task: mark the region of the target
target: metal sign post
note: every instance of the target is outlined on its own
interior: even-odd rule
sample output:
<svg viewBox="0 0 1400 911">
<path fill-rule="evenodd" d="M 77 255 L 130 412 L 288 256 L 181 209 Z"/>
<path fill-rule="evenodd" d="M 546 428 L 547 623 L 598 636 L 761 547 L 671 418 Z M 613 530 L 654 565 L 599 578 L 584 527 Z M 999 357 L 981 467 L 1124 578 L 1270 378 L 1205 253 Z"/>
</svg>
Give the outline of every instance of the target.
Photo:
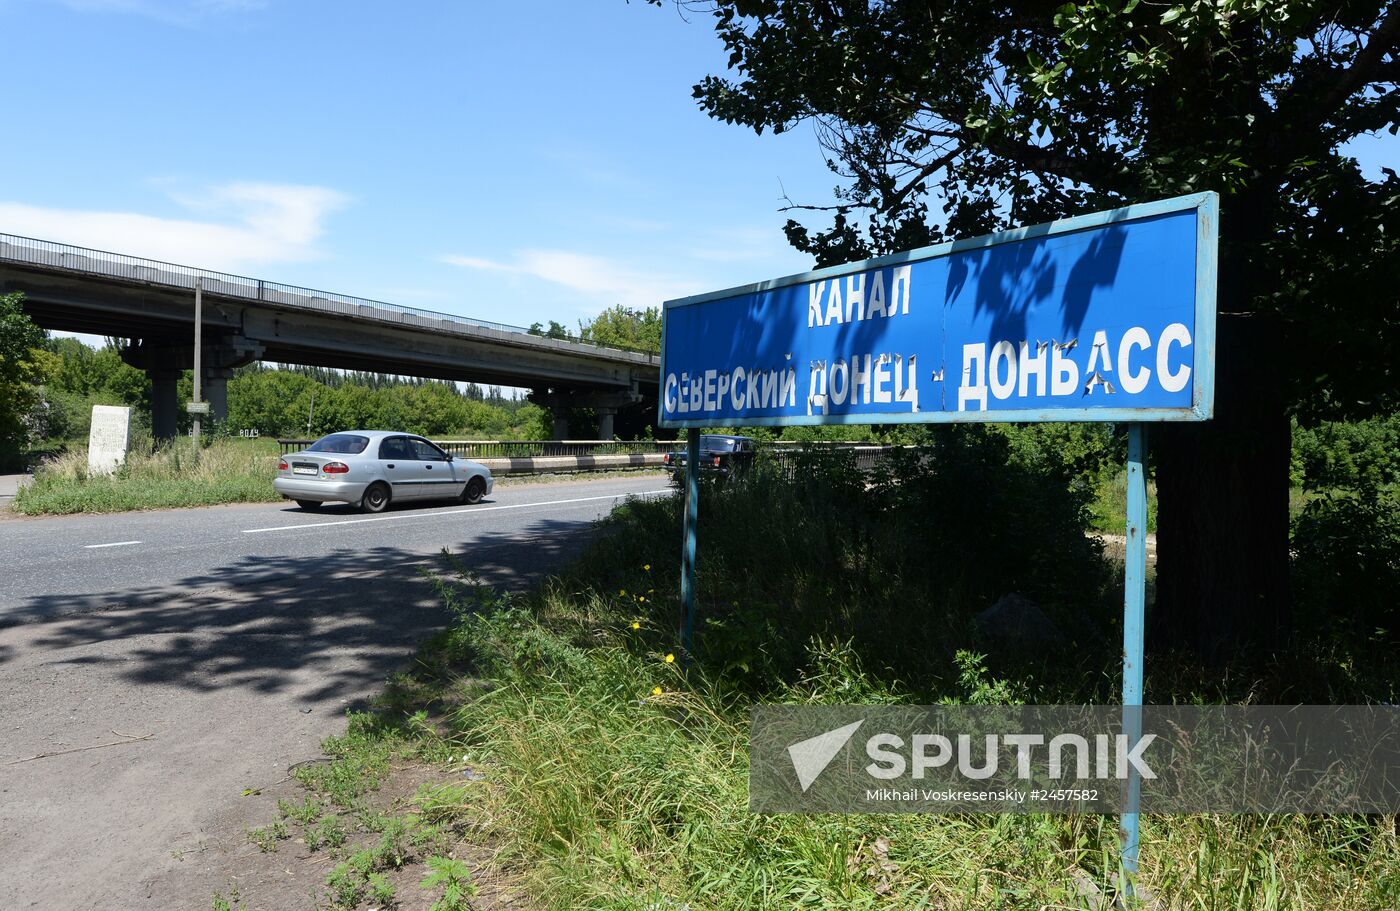
<svg viewBox="0 0 1400 911">
<path fill-rule="evenodd" d="M 1146 454 L 1146 427 L 1140 423 L 1131 423 L 1128 429 L 1124 612 L 1123 678 L 1122 682 L 1123 732 L 1132 744 L 1142 735 L 1142 723 L 1146 566 L 1146 541 L 1148 525 L 1145 466 Z M 1135 893 L 1138 867 L 1141 780 L 1135 767 L 1130 766 L 1126 786 L 1127 790 L 1124 809 L 1120 819 L 1122 890 L 1129 898 Z"/>
<path fill-rule="evenodd" d="M 686 493 L 683 526 L 683 541 L 681 575 L 681 598 L 683 609 L 681 640 L 682 659 L 689 664 L 692 656 L 695 609 L 695 570 L 696 566 L 699 484 L 700 430 L 693 428 L 687 431 Z"/>
<path fill-rule="evenodd" d="M 681 589 L 683 650 L 690 656 L 696 619 L 695 575 L 700 427 L 924 423 L 1081 421 L 1129 424 L 1124 621 L 1123 734 L 1141 734 L 1147 522 L 1145 422 L 1209 420 L 1213 417 L 1219 196 L 1201 193 L 1030 226 L 664 303 L 659 426 L 689 430 Z M 1129 776 L 1121 820 L 1122 891 L 1131 896 L 1138 867 L 1141 780 Z"/>
</svg>

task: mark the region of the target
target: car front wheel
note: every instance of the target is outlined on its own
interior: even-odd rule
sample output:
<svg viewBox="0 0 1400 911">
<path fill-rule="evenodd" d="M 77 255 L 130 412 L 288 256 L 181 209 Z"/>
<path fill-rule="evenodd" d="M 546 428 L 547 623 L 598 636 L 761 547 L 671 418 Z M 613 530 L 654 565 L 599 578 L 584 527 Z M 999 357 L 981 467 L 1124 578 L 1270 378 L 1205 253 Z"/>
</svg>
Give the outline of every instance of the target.
<svg viewBox="0 0 1400 911">
<path fill-rule="evenodd" d="M 473 477 L 468 480 L 461 496 L 461 502 L 468 505 L 480 502 L 485 493 L 485 483 L 483 479 L 479 477 Z"/>
<path fill-rule="evenodd" d="M 372 513 L 378 513 L 383 511 L 387 506 L 390 500 L 390 493 L 386 484 L 375 482 L 365 492 L 360 503 L 361 512 Z"/>
</svg>

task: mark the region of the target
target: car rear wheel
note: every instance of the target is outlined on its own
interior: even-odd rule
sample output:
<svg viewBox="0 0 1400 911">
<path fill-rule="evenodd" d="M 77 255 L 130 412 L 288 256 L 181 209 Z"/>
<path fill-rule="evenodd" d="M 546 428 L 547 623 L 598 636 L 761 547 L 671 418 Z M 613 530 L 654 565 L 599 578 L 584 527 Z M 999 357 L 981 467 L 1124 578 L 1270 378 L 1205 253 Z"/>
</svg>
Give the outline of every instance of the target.
<svg viewBox="0 0 1400 911">
<path fill-rule="evenodd" d="M 390 490 L 384 483 L 377 482 L 372 484 L 366 490 L 360 502 L 360 508 L 362 512 L 371 513 L 378 513 L 383 511 L 387 506 L 390 500 Z"/>
<path fill-rule="evenodd" d="M 460 499 L 463 504 L 475 504 L 480 502 L 485 493 L 485 481 L 480 477 L 473 477 L 468 480 Z"/>
<path fill-rule="evenodd" d="M 295 501 L 297 506 L 304 511 L 318 511 L 323 505 L 321 501 L 299 499 Z"/>
</svg>

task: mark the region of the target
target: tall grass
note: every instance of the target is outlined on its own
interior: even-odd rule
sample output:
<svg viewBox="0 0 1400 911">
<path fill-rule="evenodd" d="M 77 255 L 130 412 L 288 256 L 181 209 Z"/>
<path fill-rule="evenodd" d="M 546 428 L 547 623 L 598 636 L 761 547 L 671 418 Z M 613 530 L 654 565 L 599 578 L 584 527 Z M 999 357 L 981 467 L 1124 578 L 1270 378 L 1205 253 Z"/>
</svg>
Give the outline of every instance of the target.
<svg viewBox="0 0 1400 911">
<path fill-rule="evenodd" d="M 1110 908 L 1116 897 L 1117 820 L 1099 816 L 756 815 L 747 811 L 747 711 L 754 703 L 1082 702 L 1111 699 L 1120 655 L 1110 623 L 1118 599 L 1095 547 L 1086 543 L 1087 498 L 1059 494 L 1035 466 L 1000 463 L 995 438 L 969 431 L 949 437 L 937 459 L 908 464 L 868 486 L 838 462 L 804 464 L 790 479 L 774 474 L 702 490 L 698 659 L 685 670 L 666 656 L 678 653 L 675 591 L 679 501 L 632 502 L 613 514 L 576 568 L 535 595 L 511 599 L 468 584 L 441 583 L 442 594 L 459 619 L 421 664 L 438 675 L 432 695 L 446 703 L 456 748 L 488 772 L 478 818 L 500 846 L 500 856 L 542 908 L 722 911 L 773 908 Z M 1140 885 L 1159 909 L 1360 910 L 1400 907 L 1400 847 L 1395 818 L 1146 816 Z M 1290 657 L 1232 668 L 1225 683 L 1176 655 L 1149 661 L 1149 691 L 1156 702 L 1297 697 L 1295 701 L 1393 697 L 1392 666 L 1333 674 L 1323 664 L 1355 665 L 1354 656 L 1334 644 L 1319 658 Z M 1017 651 L 981 640 L 971 617 L 1000 593 L 1011 589 L 1035 596 L 1067 634 L 1068 646 Z"/>
<path fill-rule="evenodd" d="M 1109 907 L 1116 887 L 1117 821 L 1099 816 L 758 815 L 747 812 L 747 706 L 750 701 L 825 702 L 913 700 L 909 691 L 885 685 L 844 644 L 810 646 L 807 674 L 770 694 L 748 694 L 716 681 L 702 667 L 681 674 L 654 643 L 669 631 L 630 628 L 628 604 L 555 588 L 532 603 L 470 617 L 457 632 L 491 683 L 453 717 L 459 741 L 490 775 L 479 819 L 501 846 L 501 860 L 521 877 L 541 907 L 552 909 L 704 909 L 855 908 L 1020 909 Z M 1147 816 L 1143 827 L 1141 888 L 1166 909 L 1383 909 L 1400 903 L 1400 851 L 1393 819 L 1201 816 Z M 943 698 L 953 700 L 1007 691 L 1008 681 L 989 680 L 974 660 Z"/>
<path fill-rule="evenodd" d="M 196 453 L 184 439 L 160 446 L 137 442 L 121 468 L 112 475 L 88 476 L 87 447 L 79 447 L 42 462 L 35 470 L 33 482 L 21 488 L 13 500 L 13 509 L 27 515 L 113 512 L 243 502 L 265 502 L 279 499 L 271 484 L 276 471 L 277 449 L 273 441 L 218 439 Z"/>
</svg>

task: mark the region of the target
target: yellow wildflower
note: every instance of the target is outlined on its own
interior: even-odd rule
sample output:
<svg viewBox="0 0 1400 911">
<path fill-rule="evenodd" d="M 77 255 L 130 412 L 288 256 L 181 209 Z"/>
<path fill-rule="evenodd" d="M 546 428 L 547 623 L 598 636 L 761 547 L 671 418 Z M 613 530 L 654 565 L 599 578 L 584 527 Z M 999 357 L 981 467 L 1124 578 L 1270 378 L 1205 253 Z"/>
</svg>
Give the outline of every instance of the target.
<svg viewBox="0 0 1400 911">
<path fill-rule="evenodd" d="M 660 696 L 663 692 L 663 688 L 660 686 L 655 686 L 652 691 L 652 696 Z"/>
<path fill-rule="evenodd" d="M 664 659 L 665 663 L 671 664 L 675 662 L 675 657 L 673 653 L 668 653 Z"/>
</svg>

